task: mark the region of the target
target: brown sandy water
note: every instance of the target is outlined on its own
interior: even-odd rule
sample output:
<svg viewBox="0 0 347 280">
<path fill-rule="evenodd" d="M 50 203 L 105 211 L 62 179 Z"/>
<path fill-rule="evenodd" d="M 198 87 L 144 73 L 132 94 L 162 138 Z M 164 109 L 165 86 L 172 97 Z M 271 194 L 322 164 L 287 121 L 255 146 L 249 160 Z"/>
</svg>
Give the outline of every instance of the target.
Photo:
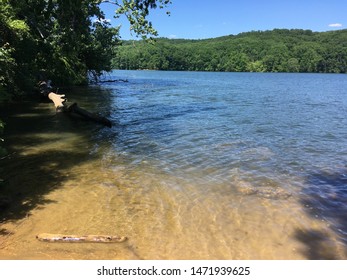
<svg viewBox="0 0 347 280">
<path fill-rule="evenodd" d="M 347 259 L 346 246 L 330 220 L 319 215 L 315 216 L 308 210 L 313 205 L 302 203 L 308 195 L 302 192 L 303 179 L 290 174 L 281 177 L 280 183 L 267 177 L 250 178 L 248 173 L 237 167 L 224 168 L 222 176 L 217 166 L 209 166 L 203 169 L 196 169 L 186 166 L 182 172 L 172 172 L 164 169 L 154 159 L 141 157 L 134 158 L 123 152 L 114 153 L 114 143 L 94 136 L 109 133 L 108 129 L 76 119 L 55 116 L 51 104 L 30 104 L 22 107 L 9 110 L 6 139 L 10 156 L 1 161 L 1 176 L 6 182 L 1 192 L 12 200 L 10 206 L 2 210 L 0 228 L 0 259 Z M 38 241 L 35 237 L 41 233 L 52 233 L 81 235 L 94 234 L 120 235 L 129 237 L 126 242 L 117 244 L 78 243 L 47 243 Z M 272 157 L 268 150 L 260 147 L 256 150 L 247 150 L 248 156 L 260 150 L 263 156 Z M 225 152 L 232 144 L 217 146 Z M 227 179 L 218 180 L 220 176 Z"/>
</svg>

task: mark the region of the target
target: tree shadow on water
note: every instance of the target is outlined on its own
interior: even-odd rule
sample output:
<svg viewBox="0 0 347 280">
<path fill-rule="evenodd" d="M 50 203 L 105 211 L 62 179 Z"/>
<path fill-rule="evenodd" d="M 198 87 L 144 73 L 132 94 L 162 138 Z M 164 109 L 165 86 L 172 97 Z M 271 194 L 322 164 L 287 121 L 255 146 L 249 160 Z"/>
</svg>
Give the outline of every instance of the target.
<svg viewBox="0 0 347 280">
<path fill-rule="evenodd" d="M 76 121 L 63 116 L 59 117 L 55 115 L 54 108 L 49 104 L 24 104 L 27 106 L 7 111 L 2 118 L 6 123 L 5 139 L 7 144 L 8 156 L 0 160 L 0 178 L 4 181 L 0 186 L 0 224 L 21 219 L 29 215 L 32 210 L 56 202 L 46 198 L 47 194 L 62 186 L 67 179 L 71 179 L 74 175 L 69 173 L 72 167 L 90 159 L 88 147 L 89 131 L 93 129 L 94 125 Z M 0 228 L 0 235 L 7 235 L 8 231 Z M 65 140 L 70 137 L 74 138 L 70 142 Z M 79 148 L 81 143 L 86 145 Z"/>
<path fill-rule="evenodd" d="M 339 259 L 347 257 L 347 169 L 343 169 L 332 172 L 328 171 L 322 171 L 314 172 L 308 175 L 306 181 L 306 185 L 302 192 L 301 202 L 310 216 L 315 219 L 322 221 L 327 224 L 327 230 L 319 230 L 296 231 L 296 238 L 306 245 L 306 256 L 310 259 Z"/>
</svg>

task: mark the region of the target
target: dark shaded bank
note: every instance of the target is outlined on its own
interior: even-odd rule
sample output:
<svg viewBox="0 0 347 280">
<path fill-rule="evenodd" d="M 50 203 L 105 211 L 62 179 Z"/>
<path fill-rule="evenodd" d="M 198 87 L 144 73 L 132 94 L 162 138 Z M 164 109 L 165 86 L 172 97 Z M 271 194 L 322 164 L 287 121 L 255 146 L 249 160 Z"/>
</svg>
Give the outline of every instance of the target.
<svg viewBox="0 0 347 280">
<path fill-rule="evenodd" d="M 40 149 L 40 146 L 47 145 L 53 142 L 64 141 L 64 132 L 72 131 L 73 127 L 69 126 L 69 121 L 63 116 L 55 116 L 54 112 L 48 104 L 25 103 L 20 105 L 15 108 L 7 108 L 8 115 L 3 118 L 7 124 L 5 136 L 6 142 L 6 147 L 9 153 L 7 157 L 1 161 L 2 168 L 0 177 L 4 179 L 4 184 L 0 192 L 3 197 L 7 199 L 7 203 L 3 205 L 0 217 L 1 222 L 20 219 L 30 214 L 30 210 L 53 202 L 44 199 L 44 195 L 59 187 L 66 178 L 69 167 L 87 159 L 83 150 L 79 153 L 55 149 Z M 49 134 L 56 132 L 61 130 L 62 136 L 49 137 Z M 69 161 L 63 160 L 69 157 Z"/>
<path fill-rule="evenodd" d="M 0 161 L 0 177 L 4 182 L 0 187 L 0 197 L 2 201 L 0 215 L 0 222 L 13 221 L 23 218 L 30 214 L 31 210 L 37 207 L 43 207 L 47 204 L 56 202 L 45 199 L 45 195 L 61 186 L 67 178 L 71 179 L 74 175 L 69 172 L 71 167 L 94 158 L 90 154 L 91 137 L 105 127 L 77 118 L 72 118 L 64 114 L 56 114 L 53 104 L 49 103 L 25 102 L 24 103 L 7 106 L 2 105 L 0 111 L 1 118 L 6 124 L 4 137 L 8 155 Z M 88 92 L 94 88 L 84 87 L 74 89 L 70 96 L 83 104 L 83 98 L 87 100 Z M 105 107 L 103 97 L 108 95 L 101 95 L 100 99 L 94 101 L 97 109 L 100 102 Z M 84 92 L 85 96 L 78 100 L 78 94 Z M 2 230 L 0 225 L 0 234 L 8 234 Z"/>
<path fill-rule="evenodd" d="M 347 173 L 347 169 L 342 169 L 331 172 L 322 170 L 309 174 L 306 180 L 307 186 L 303 191 L 304 195 L 301 200 L 301 202 L 309 215 L 315 219 L 324 221 L 328 224 L 330 229 L 338 236 L 338 241 L 344 244 L 345 248 L 344 252 L 339 252 L 332 245 L 331 239 L 326 232 L 323 232 L 315 230 L 305 231 L 307 232 L 298 231 L 296 237 L 306 245 L 305 255 L 310 259 L 340 259 L 342 255 L 347 255 Z"/>
</svg>

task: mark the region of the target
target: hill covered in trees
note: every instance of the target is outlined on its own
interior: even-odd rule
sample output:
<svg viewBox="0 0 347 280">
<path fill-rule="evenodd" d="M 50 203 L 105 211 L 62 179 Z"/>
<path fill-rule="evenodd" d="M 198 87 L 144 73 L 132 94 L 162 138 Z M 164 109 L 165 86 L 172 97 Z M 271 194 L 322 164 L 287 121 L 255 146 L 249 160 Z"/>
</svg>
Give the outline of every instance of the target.
<svg viewBox="0 0 347 280">
<path fill-rule="evenodd" d="M 320 32 L 296 29 L 292 30 L 284 29 L 275 29 L 271 31 L 255 31 L 210 39 L 198 40 L 172 39 L 160 38 L 153 44 L 143 41 L 123 41 L 123 45 L 117 48 L 116 55 L 113 59 L 113 68 L 118 69 L 142 69 L 165 70 L 208 71 L 253 72 L 308 72 L 331 73 L 347 73 L 347 29 L 338 31 Z"/>
</svg>

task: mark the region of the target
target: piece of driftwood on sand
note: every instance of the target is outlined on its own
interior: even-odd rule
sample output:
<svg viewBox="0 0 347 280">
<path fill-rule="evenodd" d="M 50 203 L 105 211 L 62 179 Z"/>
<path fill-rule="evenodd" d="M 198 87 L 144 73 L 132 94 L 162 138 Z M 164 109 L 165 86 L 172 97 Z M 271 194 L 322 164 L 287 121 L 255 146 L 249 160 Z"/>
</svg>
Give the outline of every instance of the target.
<svg viewBox="0 0 347 280">
<path fill-rule="evenodd" d="M 127 240 L 127 237 L 123 236 L 101 235 L 79 235 L 59 234 L 41 233 L 36 236 L 36 237 L 39 241 L 50 242 L 62 242 L 83 243 L 81 242 L 88 243 L 119 243 L 123 242 Z"/>
</svg>

